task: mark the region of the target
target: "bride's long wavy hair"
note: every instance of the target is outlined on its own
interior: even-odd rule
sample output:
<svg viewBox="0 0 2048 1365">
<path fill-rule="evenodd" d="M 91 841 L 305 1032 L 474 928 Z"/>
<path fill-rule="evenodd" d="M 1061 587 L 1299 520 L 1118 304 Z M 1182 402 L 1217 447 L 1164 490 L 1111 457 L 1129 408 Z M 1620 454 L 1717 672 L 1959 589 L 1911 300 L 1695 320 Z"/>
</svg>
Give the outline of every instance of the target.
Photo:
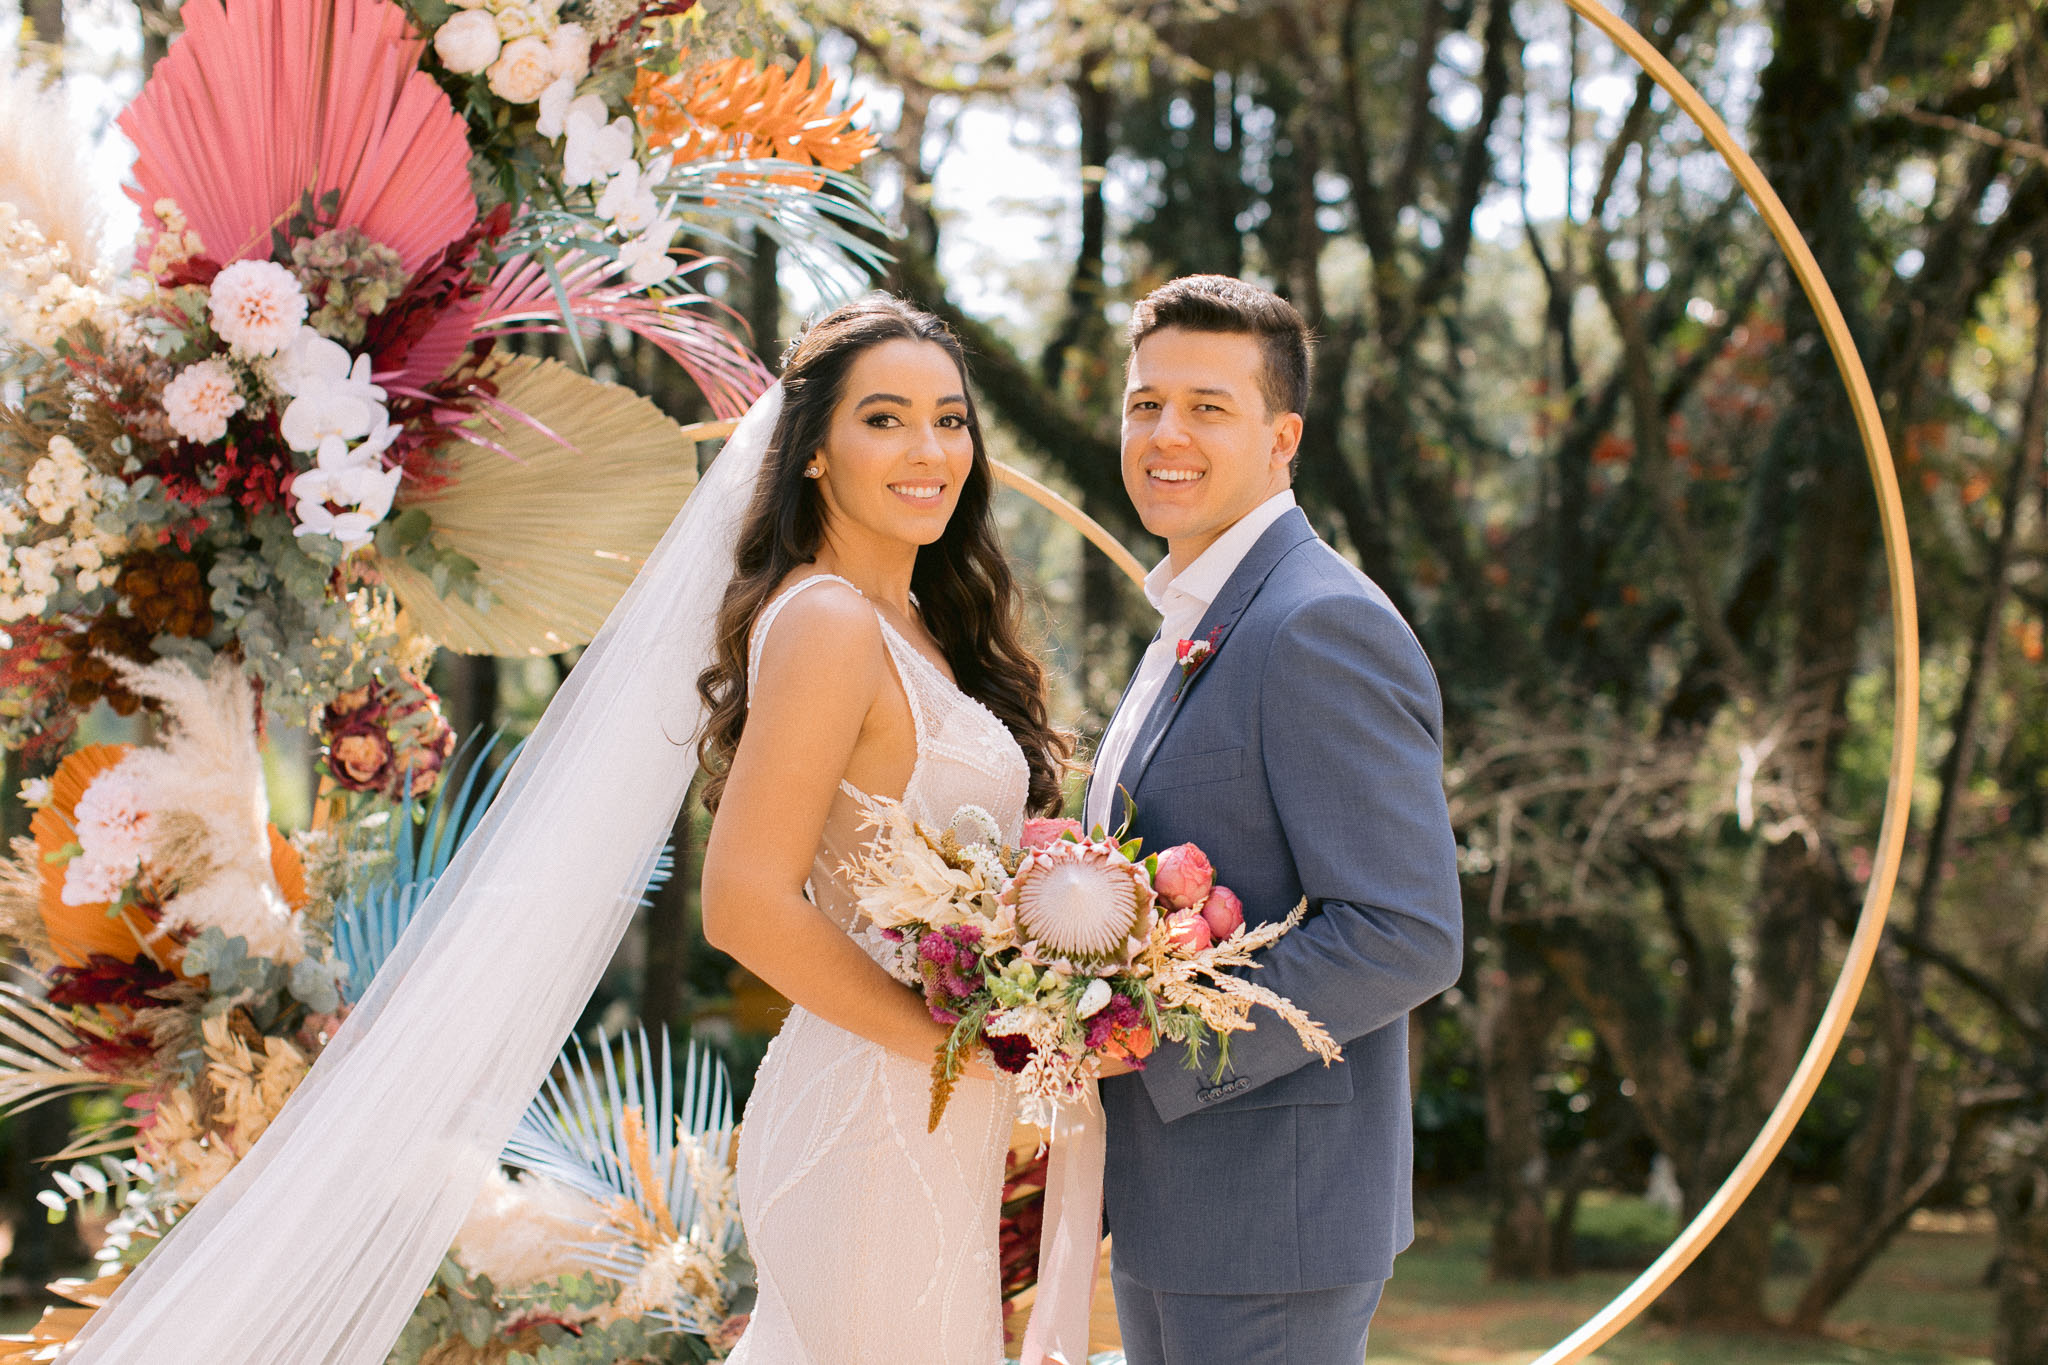
<svg viewBox="0 0 2048 1365">
<path fill-rule="evenodd" d="M 966 364 L 960 344 L 943 322 L 891 296 L 875 294 L 842 307 L 808 328 L 785 362 L 783 406 L 735 550 L 735 568 L 718 613 L 713 661 L 696 683 L 708 711 L 698 744 L 704 806 L 715 813 L 748 714 L 748 659 L 752 629 L 762 609 L 791 572 L 813 561 L 824 537 L 826 510 L 821 491 L 802 471 L 824 442 L 854 360 L 868 349 L 893 340 L 930 341 L 951 355 L 966 388 Z M 942 537 L 917 552 L 911 584 L 924 623 L 940 647 L 961 690 L 993 711 L 1018 741 L 1030 766 L 1029 810 L 1053 814 L 1062 805 L 1061 782 L 1074 741 L 1048 721 L 1044 669 L 1022 640 L 1022 601 L 997 537 L 992 512 L 993 478 L 971 392 L 966 399 L 974 460 Z"/>
</svg>

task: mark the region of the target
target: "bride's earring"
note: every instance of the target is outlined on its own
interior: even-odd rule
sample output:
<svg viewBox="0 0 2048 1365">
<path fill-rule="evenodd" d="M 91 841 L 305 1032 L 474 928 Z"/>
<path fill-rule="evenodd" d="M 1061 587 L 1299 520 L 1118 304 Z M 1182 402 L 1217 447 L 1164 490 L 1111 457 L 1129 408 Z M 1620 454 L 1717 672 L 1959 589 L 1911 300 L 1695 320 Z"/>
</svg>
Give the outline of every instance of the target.
<svg viewBox="0 0 2048 1365">
<path fill-rule="evenodd" d="M 817 479 L 822 477 L 824 471 L 820 465 L 814 463 L 807 466 L 804 471 L 805 477 L 812 479 Z"/>
</svg>

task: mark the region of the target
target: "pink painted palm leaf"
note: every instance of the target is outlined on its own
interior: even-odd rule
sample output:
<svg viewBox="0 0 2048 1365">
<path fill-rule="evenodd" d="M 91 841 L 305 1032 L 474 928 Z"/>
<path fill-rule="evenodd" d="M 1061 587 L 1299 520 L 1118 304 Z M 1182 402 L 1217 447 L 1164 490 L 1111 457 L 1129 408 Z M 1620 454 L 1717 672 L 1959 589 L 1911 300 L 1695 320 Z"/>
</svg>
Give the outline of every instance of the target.
<svg viewBox="0 0 2048 1365">
<path fill-rule="evenodd" d="M 291 217 L 305 193 L 339 192 L 335 226 L 354 226 L 398 252 L 408 272 L 416 272 L 465 232 L 476 218 L 465 123 L 417 61 L 426 44 L 391 0 L 231 0 L 187 0 L 180 13 L 186 28 L 118 122 L 138 150 L 130 196 L 148 216 L 159 198 L 173 199 L 201 238 L 205 255 L 219 263 L 269 255 L 271 229 Z"/>
<path fill-rule="evenodd" d="M 599 324 L 616 324 L 646 339 L 678 363 L 692 378 L 719 419 L 738 417 L 775 378 L 738 338 L 699 308 L 720 310 L 738 319 L 727 306 L 698 293 L 646 294 L 618 281 L 615 261 L 571 251 L 557 259 L 556 272 L 571 315 L 593 333 Z M 525 332 L 560 334 L 565 330 L 555 290 L 542 263 L 530 256 L 518 256 L 500 266 L 483 295 L 473 331 L 478 336 L 507 335 Z"/>
</svg>

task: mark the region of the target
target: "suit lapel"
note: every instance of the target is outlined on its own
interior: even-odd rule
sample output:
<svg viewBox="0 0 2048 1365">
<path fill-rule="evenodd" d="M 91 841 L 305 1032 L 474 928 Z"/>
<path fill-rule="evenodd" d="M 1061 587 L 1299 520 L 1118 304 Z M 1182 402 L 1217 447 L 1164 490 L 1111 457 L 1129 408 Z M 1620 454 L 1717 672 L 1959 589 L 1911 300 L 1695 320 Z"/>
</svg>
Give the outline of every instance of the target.
<svg viewBox="0 0 2048 1365">
<path fill-rule="evenodd" d="M 1215 653 L 1191 676 L 1169 676 L 1135 740 L 1119 777 L 1122 789 L 1112 803 L 1112 821 L 1123 818 L 1126 793 L 1134 794 L 1185 700 L 1213 668 L 1216 656 L 1225 646 L 1232 628 L 1282 557 L 1315 534 L 1298 508 L 1284 512 L 1256 541 L 1227 580 L 1190 639 L 1215 639 Z"/>
</svg>

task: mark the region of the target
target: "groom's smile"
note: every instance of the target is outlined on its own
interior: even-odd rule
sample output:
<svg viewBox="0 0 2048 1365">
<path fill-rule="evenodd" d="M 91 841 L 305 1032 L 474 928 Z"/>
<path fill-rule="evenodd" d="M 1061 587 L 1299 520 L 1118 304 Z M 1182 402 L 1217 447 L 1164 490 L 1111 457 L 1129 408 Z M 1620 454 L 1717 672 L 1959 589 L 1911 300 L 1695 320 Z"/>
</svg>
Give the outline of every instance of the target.
<svg viewBox="0 0 2048 1365">
<path fill-rule="evenodd" d="M 1130 360 L 1122 423 L 1122 458 L 1125 487 L 1146 529 L 1166 539 L 1176 568 L 1184 568 L 1236 521 L 1290 484 L 1290 460 L 1300 440 L 1301 418 L 1292 412 L 1272 413 L 1263 383 L 1266 359 L 1257 338 L 1245 333 L 1199 332 L 1169 326 L 1143 338 Z"/>
</svg>

